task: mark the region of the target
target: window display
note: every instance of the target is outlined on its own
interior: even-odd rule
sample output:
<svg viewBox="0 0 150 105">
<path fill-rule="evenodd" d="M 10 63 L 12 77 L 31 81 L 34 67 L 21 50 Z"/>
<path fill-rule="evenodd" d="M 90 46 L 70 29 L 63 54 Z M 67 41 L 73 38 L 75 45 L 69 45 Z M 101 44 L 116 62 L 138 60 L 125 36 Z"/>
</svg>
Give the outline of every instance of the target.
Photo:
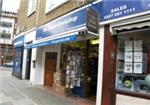
<svg viewBox="0 0 150 105">
<path fill-rule="evenodd" d="M 150 59 L 149 58 L 150 45 L 149 47 L 150 43 L 149 38 L 145 38 L 144 36 L 138 35 L 134 35 L 131 39 L 131 36 L 124 36 L 118 37 L 118 47 L 117 56 L 117 60 L 116 65 L 117 63 L 116 78 L 116 88 L 120 90 L 130 91 L 135 92 L 147 94 L 150 94 L 150 84 L 149 86 L 150 80 L 150 68 L 149 70 L 150 64 L 149 65 Z"/>
<path fill-rule="evenodd" d="M 80 84 L 82 80 L 82 60 L 80 51 L 69 51 L 67 55 L 67 59 L 66 74 L 66 87 L 69 88 L 74 88 L 72 87 L 76 86 L 80 87 Z"/>
</svg>

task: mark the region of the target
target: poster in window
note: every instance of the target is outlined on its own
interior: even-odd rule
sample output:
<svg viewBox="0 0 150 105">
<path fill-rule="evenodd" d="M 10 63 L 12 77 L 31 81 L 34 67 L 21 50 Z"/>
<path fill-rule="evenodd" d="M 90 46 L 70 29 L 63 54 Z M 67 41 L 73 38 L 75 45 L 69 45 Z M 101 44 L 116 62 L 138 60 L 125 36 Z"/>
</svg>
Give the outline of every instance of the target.
<svg viewBox="0 0 150 105">
<path fill-rule="evenodd" d="M 134 63 L 134 73 L 141 74 L 142 72 L 142 63 Z"/>
<path fill-rule="evenodd" d="M 125 51 L 133 51 L 133 41 L 125 41 Z"/>
<path fill-rule="evenodd" d="M 133 60 L 133 53 L 131 52 L 125 52 L 125 62 L 132 62 Z"/>
<path fill-rule="evenodd" d="M 143 53 L 141 52 L 134 52 L 134 62 L 142 62 L 143 60 Z"/>
<path fill-rule="evenodd" d="M 142 40 L 136 40 L 138 41 L 134 41 L 134 51 L 142 51 Z"/>
<path fill-rule="evenodd" d="M 125 63 L 124 66 L 124 73 L 132 73 L 132 63 Z"/>
</svg>

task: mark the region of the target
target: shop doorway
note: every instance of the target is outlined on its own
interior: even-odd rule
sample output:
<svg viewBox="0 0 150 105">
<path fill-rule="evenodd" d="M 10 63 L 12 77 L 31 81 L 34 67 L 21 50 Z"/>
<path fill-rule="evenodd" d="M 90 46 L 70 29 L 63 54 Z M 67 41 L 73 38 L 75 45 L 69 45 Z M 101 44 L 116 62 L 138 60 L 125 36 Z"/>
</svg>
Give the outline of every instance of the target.
<svg viewBox="0 0 150 105">
<path fill-rule="evenodd" d="M 86 98 L 93 101 L 94 103 L 96 100 L 97 87 L 98 61 L 98 50 L 99 46 L 98 43 L 93 43 L 89 42 L 92 40 L 85 40 L 87 41 L 77 42 L 68 43 L 65 45 L 63 45 L 63 47 L 62 54 L 64 59 L 66 60 L 62 59 L 64 63 L 62 67 L 64 67 L 66 70 L 66 87 L 71 89 L 72 91 L 72 95 L 74 96 L 78 96 L 84 98 Z"/>
<path fill-rule="evenodd" d="M 57 58 L 57 53 L 55 52 L 46 52 L 45 59 L 45 69 L 44 84 L 45 86 L 49 86 L 52 87 L 54 82 L 54 72 L 56 72 Z"/>
<path fill-rule="evenodd" d="M 28 49 L 27 51 L 27 55 L 26 68 L 26 72 L 25 79 L 29 80 L 30 79 L 30 75 L 31 63 L 32 50 L 33 49 Z"/>
<path fill-rule="evenodd" d="M 93 46 L 90 42 L 89 47 L 88 56 L 88 60 L 87 65 L 88 63 L 87 74 L 87 78 L 89 86 L 89 88 L 87 92 L 88 92 L 88 98 L 94 101 L 96 101 L 97 86 L 97 82 L 98 72 L 98 44 L 94 45 Z"/>
</svg>

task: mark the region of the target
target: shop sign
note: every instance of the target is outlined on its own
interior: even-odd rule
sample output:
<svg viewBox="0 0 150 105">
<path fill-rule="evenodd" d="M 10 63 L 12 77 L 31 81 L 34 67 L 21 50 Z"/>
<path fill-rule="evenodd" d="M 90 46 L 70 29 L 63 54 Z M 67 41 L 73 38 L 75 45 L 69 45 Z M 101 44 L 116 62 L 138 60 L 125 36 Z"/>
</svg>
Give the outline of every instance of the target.
<svg viewBox="0 0 150 105">
<path fill-rule="evenodd" d="M 69 1 L 70 0 L 46 0 L 46 2 L 45 13 L 47 13 L 58 7 L 63 4 Z"/>
<path fill-rule="evenodd" d="M 100 15 L 101 13 L 100 17 L 101 15 L 100 20 L 101 22 L 104 21 L 115 19 L 122 17 L 128 16 L 130 15 L 139 13 L 144 12 L 150 10 L 150 0 L 103 0 L 101 5 L 100 8 L 100 12 L 101 10 Z"/>
<path fill-rule="evenodd" d="M 28 45 L 24 47 L 28 49 L 33 48 L 45 46 L 54 45 L 59 43 L 63 43 L 75 41 L 77 40 L 77 35 L 69 35 L 71 36 L 66 36 L 61 38 L 57 38 L 55 39 L 42 42 L 29 45 Z"/>
<path fill-rule="evenodd" d="M 81 9 L 77 11 L 71 13 L 67 15 L 61 17 L 55 20 L 48 23 L 43 26 L 38 28 L 37 31 L 36 38 L 37 40 L 40 39 L 56 35 L 60 34 L 64 32 L 71 31 L 78 28 L 84 27 L 86 25 L 87 17 L 87 10 L 88 9 L 85 8 Z"/>
<path fill-rule="evenodd" d="M 87 30 L 93 32 L 94 33 L 98 33 L 99 25 L 99 17 L 98 13 L 94 10 L 90 8 L 89 9 L 87 13 Z"/>
<path fill-rule="evenodd" d="M 14 42 L 14 47 L 19 47 L 24 46 L 24 35 L 21 36 L 16 38 L 15 37 L 13 44 Z"/>
</svg>

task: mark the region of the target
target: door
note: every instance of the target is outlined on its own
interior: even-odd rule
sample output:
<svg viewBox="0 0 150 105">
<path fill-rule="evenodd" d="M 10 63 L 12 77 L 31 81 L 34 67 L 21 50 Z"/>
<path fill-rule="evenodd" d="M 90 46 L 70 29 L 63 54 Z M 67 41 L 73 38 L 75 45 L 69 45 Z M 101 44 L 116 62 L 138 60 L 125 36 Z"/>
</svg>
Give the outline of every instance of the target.
<svg viewBox="0 0 150 105">
<path fill-rule="evenodd" d="M 55 52 L 46 52 L 45 59 L 45 73 L 44 84 L 45 86 L 49 86 L 52 87 L 53 85 L 54 79 L 54 75 L 53 77 L 54 73 L 55 71 L 56 73 L 56 69 L 57 57 L 57 53 Z"/>
<path fill-rule="evenodd" d="M 27 55 L 26 68 L 26 74 L 25 79 L 29 80 L 30 78 L 30 73 L 31 63 L 31 59 L 32 49 L 28 49 L 27 51 Z"/>
</svg>

